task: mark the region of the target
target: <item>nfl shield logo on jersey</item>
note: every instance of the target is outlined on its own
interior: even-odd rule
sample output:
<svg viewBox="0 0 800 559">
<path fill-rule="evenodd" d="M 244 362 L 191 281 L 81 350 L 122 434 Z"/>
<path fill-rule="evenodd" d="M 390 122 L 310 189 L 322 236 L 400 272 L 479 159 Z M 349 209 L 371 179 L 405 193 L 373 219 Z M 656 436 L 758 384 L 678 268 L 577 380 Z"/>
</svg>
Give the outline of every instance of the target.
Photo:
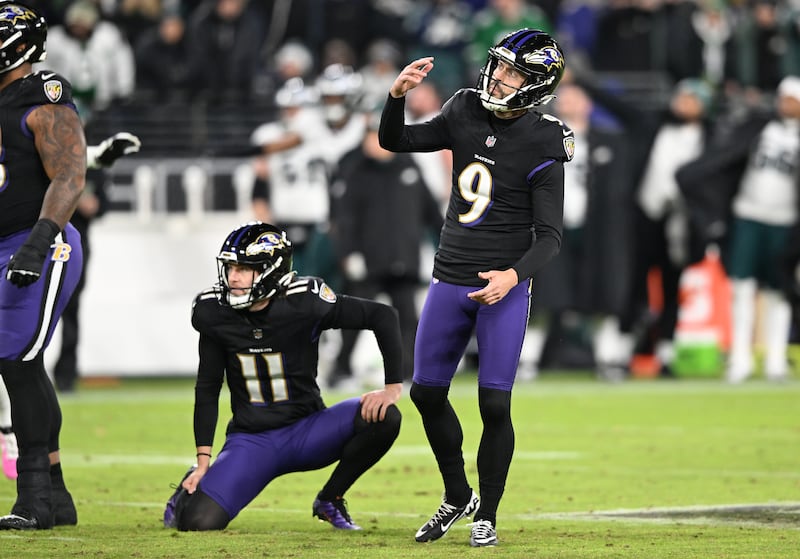
<svg viewBox="0 0 800 559">
<path fill-rule="evenodd" d="M 496 143 L 496 137 L 492 135 L 491 135 L 486 138 L 485 143 L 485 145 L 489 148 L 493 148 Z"/>
<path fill-rule="evenodd" d="M 575 150 L 575 141 L 574 136 L 570 135 L 563 140 L 564 149 L 569 161 L 573 158 Z"/>
<path fill-rule="evenodd" d="M 63 89 L 62 83 L 58 80 L 50 80 L 44 83 L 44 90 L 47 97 L 50 101 L 55 103 L 59 101 L 62 95 Z"/>
</svg>

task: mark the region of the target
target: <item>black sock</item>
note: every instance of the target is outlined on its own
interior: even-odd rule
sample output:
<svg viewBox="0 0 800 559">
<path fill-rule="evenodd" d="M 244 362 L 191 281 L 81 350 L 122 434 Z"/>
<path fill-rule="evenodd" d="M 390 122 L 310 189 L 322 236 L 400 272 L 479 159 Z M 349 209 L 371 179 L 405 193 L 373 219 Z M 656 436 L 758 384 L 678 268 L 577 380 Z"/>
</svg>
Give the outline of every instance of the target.
<svg viewBox="0 0 800 559">
<path fill-rule="evenodd" d="M 65 482 L 64 482 L 62 470 L 60 462 L 50 466 L 50 472 L 51 484 L 53 488 L 65 488 Z"/>
<path fill-rule="evenodd" d="M 360 417 L 360 407 L 356 419 L 356 433 L 344 447 L 341 458 L 328 481 L 318 495 L 318 499 L 326 501 L 333 501 L 338 497 L 342 497 L 357 479 L 377 462 L 390 448 L 399 433 L 401 420 L 401 414 L 398 408 L 393 405 L 387 409 L 384 421 L 373 423 L 367 423 Z"/>
</svg>

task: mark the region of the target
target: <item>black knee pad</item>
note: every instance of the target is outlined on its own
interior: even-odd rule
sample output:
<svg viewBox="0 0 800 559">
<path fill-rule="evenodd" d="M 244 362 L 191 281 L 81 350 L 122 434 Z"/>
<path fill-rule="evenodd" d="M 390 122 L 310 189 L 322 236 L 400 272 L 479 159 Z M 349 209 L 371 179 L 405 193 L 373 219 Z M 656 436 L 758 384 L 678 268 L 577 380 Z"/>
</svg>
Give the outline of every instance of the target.
<svg viewBox="0 0 800 559">
<path fill-rule="evenodd" d="M 430 409 L 435 410 L 441 409 L 447 400 L 449 391 L 449 387 L 438 387 L 426 386 L 413 383 L 410 392 L 410 398 L 420 412 L 423 412 Z"/>
<path fill-rule="evenodd" d="M 197 531 L 220 530 L 224 529 L 230 521 L 227 512 L 215 501 L 198 488 L 192 495 L 182 489 L 175 503 L 176 526 L 179 531 Z"/>
</svg>

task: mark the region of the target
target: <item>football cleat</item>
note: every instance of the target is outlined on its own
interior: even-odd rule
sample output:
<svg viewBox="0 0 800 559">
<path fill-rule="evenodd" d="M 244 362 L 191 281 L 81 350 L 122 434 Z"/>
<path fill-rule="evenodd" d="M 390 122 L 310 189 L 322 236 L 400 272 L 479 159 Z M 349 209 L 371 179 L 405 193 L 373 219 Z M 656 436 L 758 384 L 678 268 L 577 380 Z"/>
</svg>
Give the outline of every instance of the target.
<svg viewBox="0 0 800 559">
<path fill-rule="evenodd" d="M 361 530 L 361 526 L 354 524 L 346 508 L 346 502 L 342 497 L 338 497 L 332 501 L 322 501 L 319 499 L 315 499 L 312 509 L 312 516 L 318 518 L 322 521 L 330 522 L 335 529 L 350 530 Z"/>
<path fill-rule="evenodd" d="M 15 434 L 9 431 L 0 433 L 0 453 L 2 456 L 2 464 L 3 472 L 8 479 L 16 480 L 17 476 L 16 464 L 18 456 L 18 448 Z"/>
<path fill-rule="evenodd" d="M 175 490 L 167 502 L 165 508 L 163 515 L 163 522 L 165 527 L 170 528 L 177 528 L 176 506 L 180 497 L 188 492 L 181 486 L 183 482 L 197 467 L 197 465 L 192 465 L 177 485 L 170 485 Z"/>
<path fill-rule="evenodd" d="M 478 508 L 480 501 L 476 493 L 473 490 L 469 500 L 464 506 L 456 506 L 448 503 L 445 496 L 439 508 L 432 518 L 417 531 L 415 538 L 417 542 L 424 542 L 433 541 L 438 539 L 445 535 L 455 522 L 474 513 Z"/>
<path fill-rule="evenodd" d="M 38 520 L 34 517 L 29 518 L 12 513 L 11 514 L 0 517 L 0 530 L 34 530 L 41 529 Z"/>
<path fill-rule="evenodd" d="M 498 541 L 495 528 L 490 520 L 479 520 L 469 524 L 471 530 L 470 545 L 473 547 L 489 547 L 497 545 Z"/>
</svg>

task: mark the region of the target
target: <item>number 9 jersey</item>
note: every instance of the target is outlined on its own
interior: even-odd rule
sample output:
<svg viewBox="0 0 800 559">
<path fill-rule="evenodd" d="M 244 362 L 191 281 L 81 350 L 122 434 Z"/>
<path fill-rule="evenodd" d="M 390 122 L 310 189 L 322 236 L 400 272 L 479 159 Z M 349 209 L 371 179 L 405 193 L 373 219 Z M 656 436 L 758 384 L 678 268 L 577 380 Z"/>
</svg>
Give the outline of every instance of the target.
<svg viewBox="0 0 800 559">
<path fill-rule="evenodd" d="M 405 126 L 398 142 L 386 147 L 395 151 L 434 151 L 440 149 L 451 149 L 453 153 L 453 181 L 446 219 L 434 265 L 433 277 L 449 283 L 471 286 L 483 286 L 486 282 L 478 277 L 479 272 L 515 268 L 520 281 L 532 276 L 560 248 L 563 216 L 564 163 L 572 159 L 575 147 L 574 133 L 555 117 L 532 110 L 516 118 L 502 119 L 483 108 L 476 89 L 461 89 L 447 101 L 440 114 L 423 124 Z M 383 117 L 395 138 L 398 115 L 394 112 L 403 110 L 403 99 L 394 99 L 389 96 Z"/>
</svg>

